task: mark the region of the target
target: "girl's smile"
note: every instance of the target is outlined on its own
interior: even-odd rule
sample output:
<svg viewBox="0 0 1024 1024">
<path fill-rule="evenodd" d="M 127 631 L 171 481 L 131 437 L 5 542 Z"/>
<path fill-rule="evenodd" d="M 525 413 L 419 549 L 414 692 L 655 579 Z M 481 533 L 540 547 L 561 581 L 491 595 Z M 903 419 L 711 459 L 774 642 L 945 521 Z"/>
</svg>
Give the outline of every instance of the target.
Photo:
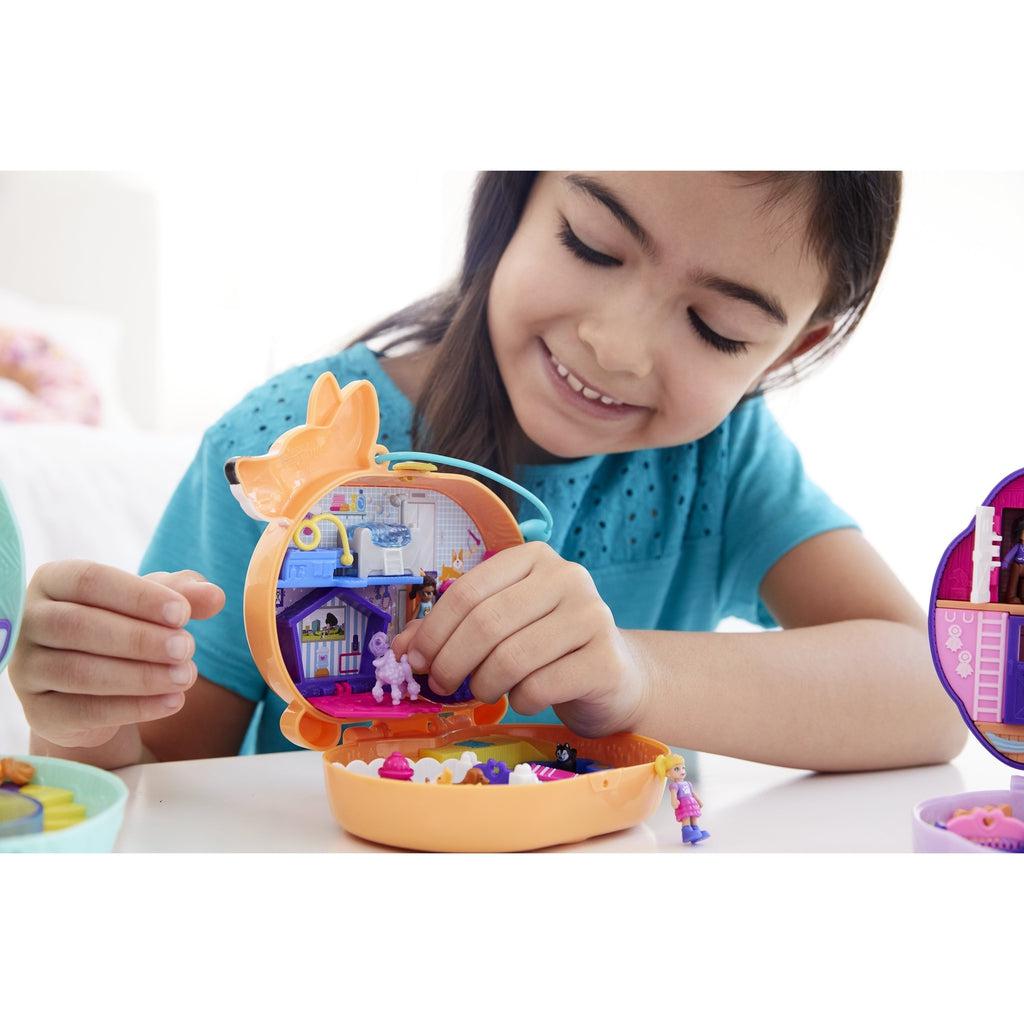
<svg viewBox="0 0 1024 1024">
<path fill-rule="evenodd" d="M 551 351 L 542 339 L 538 339 L 539 343 L 538 350 L 544 374 L 548 378 L 559 402 L 566 402 L 573 413 L 577 410 L 584 415 L 606 420 L 617 421 L 651 411 L 645 407 L 628 403 L 601 388 L 559 360 Z"/>
</svg>

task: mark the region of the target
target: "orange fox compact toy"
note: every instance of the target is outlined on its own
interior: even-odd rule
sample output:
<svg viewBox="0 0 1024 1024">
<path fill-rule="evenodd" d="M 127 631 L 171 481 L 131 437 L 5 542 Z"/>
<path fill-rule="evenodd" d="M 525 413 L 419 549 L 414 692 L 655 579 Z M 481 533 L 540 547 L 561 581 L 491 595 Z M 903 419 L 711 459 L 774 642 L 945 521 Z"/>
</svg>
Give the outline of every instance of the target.
<svg viewBox="0 0 1024 1024">
<path fill-rule="evenodd" d="M 248 515 L 268 523 L 249 564 L 244 599 L 246 635 L 254 660 L 268 685 L 287 703 L 280 728 L 294 744 L 323 752 L 328 801 L 338 822 L 353 835 L 394 846 L 435 851 L 515 851 L 575 841 L 633 826 L 651 814 L 661 800 L 665 781 L 654 769 L 654 760 L 669 749 L 659 742 L 630 734 L 587 740 L 558 725 L 499 725 L 508 703 L 482 704 L 474 699 L 468 678 L 452 696 L 440 696 L 390 651 L 391 639 L 405 627 L 407 615 L 426 615 L 450 583 L 498 550 L 550 535 L 551 515 L 530 493 L 487 470 L 440 456 L 390 452 L 378 443 L 379 413 L 375 388 L 366 380 L 342 387 L 326 372 L 311 388 L 306 424 L 287 431 L 261 456 L 231 458 L 224 469 L 233 492 Z M 494 492 L 464 474 L 439 472 L 435 463 L 457 466 L 500 481 L 537 505 L 545 518 L 520 524 Z"/>
</svg>

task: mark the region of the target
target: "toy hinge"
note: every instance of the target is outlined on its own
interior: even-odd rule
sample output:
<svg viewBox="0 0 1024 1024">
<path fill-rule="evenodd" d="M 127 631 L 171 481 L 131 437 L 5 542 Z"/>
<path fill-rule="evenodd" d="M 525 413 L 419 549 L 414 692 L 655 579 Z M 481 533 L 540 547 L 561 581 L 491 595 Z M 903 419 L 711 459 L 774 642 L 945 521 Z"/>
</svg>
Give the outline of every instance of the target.
<svg viewBox="0 0 1024 1024">
<path fill-rule="evenodd" d="M 366 740 L 390 740 L 426 737 L 439 735 L 443 730 L 435 713 L 415 716 L 396 722 L 391 722 L 384 720 L 376 721 L 368 726 L 352 726 L 343 731 L 342 746 Z"/>
</svg>

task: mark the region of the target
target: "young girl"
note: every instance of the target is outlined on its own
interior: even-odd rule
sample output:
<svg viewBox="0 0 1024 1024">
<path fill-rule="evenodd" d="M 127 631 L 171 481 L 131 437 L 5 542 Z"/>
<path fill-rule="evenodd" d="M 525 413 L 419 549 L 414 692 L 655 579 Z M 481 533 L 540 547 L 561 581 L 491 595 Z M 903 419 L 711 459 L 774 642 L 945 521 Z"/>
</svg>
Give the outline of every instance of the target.
<svg viewBox="0 0 1024 1024">
<path fill-rule="evenodd" d="M 884 768 L 949 759 L 964 742 L 959 718 L 933 677 L 924 615 L 847 516 L 804 476 L 799 457 L 758 394 L 830 352 L 852 332 L 870 301 L 893 237 L 902 183 L 897 173 L 551 173 L 484 173 L 475 190 L 462 272 L 453 287 L 389 318 L 336 355 L 284 373 L 253 392 L 207 432 L 152 541 L 139 579 L 104 566 L 75 562 L 43 566 L 32 581 L 11 674 L 33 729 L 33 749 L 112 767 L 139 761 L 237 754 L 251 722 L 259 752 L 288 748 L 277 726 L 282 702 L 266 688 L 247 652 L 242 621 L 243 580 L 262 525 L 247 518 L 229 492 L 222 470 L 230 456 L 263 452 L 277 435 L 303 421 L 308 390 L 320 372 L 371 380 L 379 393 L 383 443 L 393 450 L 419 447 L 475 461 L 519 480 L 550 504 L 557 527 L 549 545 L 533 543 L 500 552 L 455 581 L 426 617 L 412 621 L 393 646 L 441 690 L 452 691 L 471 672 L 475 695 L 489 702 L 508 692 L 513 716 L 557 716 L 581 735 L 633 730 L 684 747 L 820 771 Z M 714 634 L 718 621 L 732 615 L 783 631 Z M 365 345 L 371 339 L 401 344 L 405 354 L 382 357 Z"/>
</svg>

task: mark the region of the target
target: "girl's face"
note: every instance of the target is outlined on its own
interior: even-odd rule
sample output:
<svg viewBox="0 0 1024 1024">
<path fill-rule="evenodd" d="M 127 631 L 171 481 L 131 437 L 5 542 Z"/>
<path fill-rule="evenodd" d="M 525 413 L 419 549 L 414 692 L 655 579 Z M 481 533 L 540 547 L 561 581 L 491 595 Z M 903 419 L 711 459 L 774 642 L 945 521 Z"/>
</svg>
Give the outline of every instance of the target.
<svg viewBox="0 0 1024 1024">
<path fill-rule="evenodd" d="M 679 445 L 712 432 L 770 369 L 829 334 L 831 323 L 809 323 L 823 293 L 827 277 L 805 244 L 805 216 L 798 197 L 772 204 L 770 188 L 727 173 L 682 172 L 556 173 L 539 174 L 515 232 L 496 269 L 489 295 L 488 324 L 496 360 L 520 427 L 532 443 L 562 458 Z"/>
<path fill-rule="evenodd" d="M 685 767 L 681 764 L 676 764 L 668 771 L 671 778 L 677 781 L 682 781 L 686 775 Z"/>
</svg>

